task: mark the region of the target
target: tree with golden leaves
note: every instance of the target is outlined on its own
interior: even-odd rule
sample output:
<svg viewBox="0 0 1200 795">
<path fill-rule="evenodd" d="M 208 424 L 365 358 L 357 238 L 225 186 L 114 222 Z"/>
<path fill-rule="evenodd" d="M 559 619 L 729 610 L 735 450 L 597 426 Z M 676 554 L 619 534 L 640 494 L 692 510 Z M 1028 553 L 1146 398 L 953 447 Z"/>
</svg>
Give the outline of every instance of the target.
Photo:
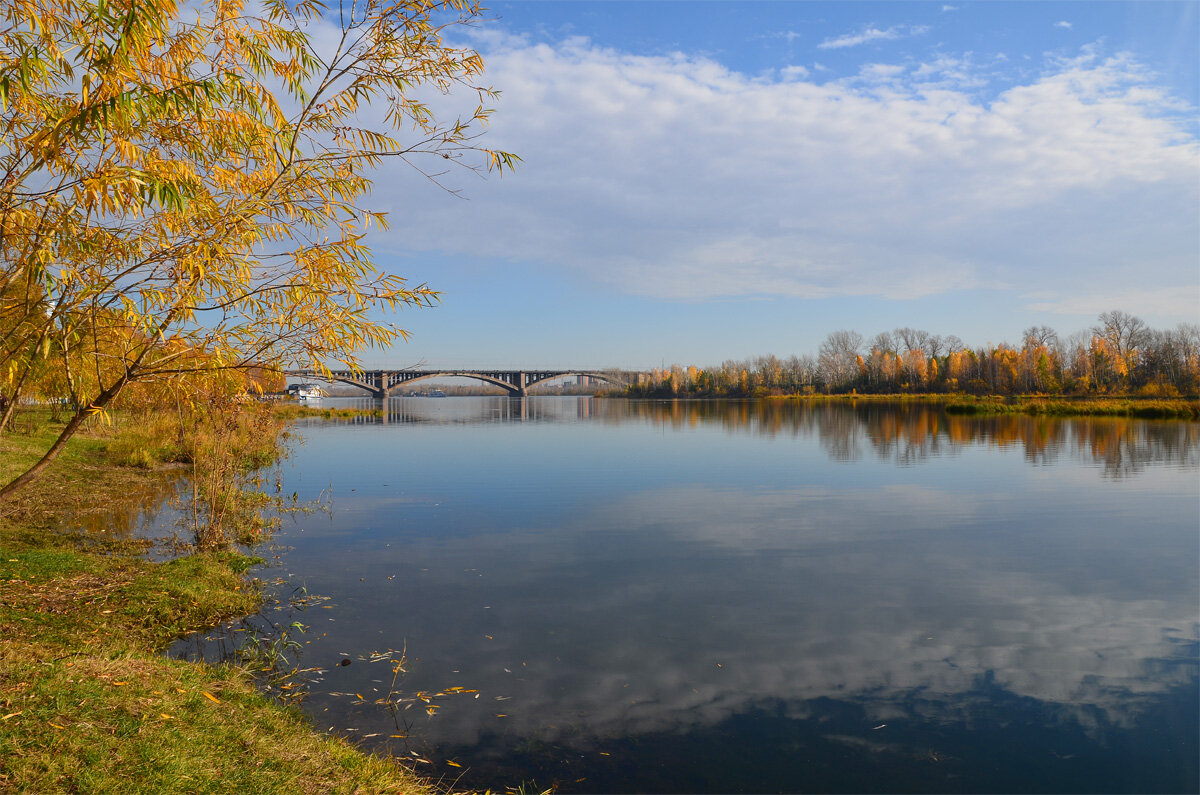
<svg viewBox="0 0 1200 795">
<path fill-rule="evenodd" d="M 513 167 L 515 156 L 479 147 L 477 139 L 495 93 L 479 82 L 484 67 L 478 52 L 451 44 L 447 32 L 478 18 L 480 8 L 466 0 L 355 0 L 328 8 L 318 0 L 205 1 L 184 5 L 168 0 L 10 0 L 0 6 L 0 327 L 0 387 L 14 403 L 47 360 L 57 362 L 79 403 L 60 436 L 38 464 L 0 490 L 2 498 L 38 474 L 88 416 L 105 410 L 128 384 L 155 380 L 181 384 L 195 368 L 226 370 L 260 365 L 356 365 L 355 351 L 386 344 L 405 332 L 379 319 L 377 311 L 433 303 L 437 293 L 378 270 L 363 239 L 371 228 L 387 228 L 385 216 L 366 207 L 371 171 L 387 161 L 404 161 L 438 184 L 448 165 L 499 171 Z M 476 109 L 462 118 L 441 119 L 423 97 L 452 91 L 471 91 Z"/>
</svg>

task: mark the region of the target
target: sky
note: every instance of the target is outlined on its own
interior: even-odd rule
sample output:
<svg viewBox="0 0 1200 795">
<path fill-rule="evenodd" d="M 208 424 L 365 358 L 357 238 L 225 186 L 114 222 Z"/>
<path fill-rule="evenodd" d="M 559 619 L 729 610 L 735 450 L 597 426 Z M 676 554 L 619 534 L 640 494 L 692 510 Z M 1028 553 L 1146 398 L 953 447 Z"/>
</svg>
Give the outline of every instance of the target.
<svg viewBox="0 0 1200 795">
<path fill-rule="evenodd" d="M 1200 319 L 1200 2 L 496 2 L 478 24 L 450 35 L 484 55 L 487 83 L 502 92 L 482 144 L 516 153 L 523 162 L 502 176 L 450 171 L 444 178 L 457 193 L 442 191 L 411 169 L 391 165 L 376 173 L 371 207 L 388 211 L 392 228 L 369 238 L 379 267 L 442 292 L 441 304 L 390 316 L 411 335 L 407 342 L 362 354 L 365 366 L 643 369 L 676 363 L 702 366 L 759 355 L 814 354 L 828 332 L 852 328 L 867 338 L 902 325 L 960 337 L 972 346 L 1019 341 L 1025 327 L 1048 324 L 1064 335 L 1089 327 L 1101 311 L 1120 308 L 1161 329 Z M 450 96 L 433 102 L 441 113 L 453 113 L 473 97 Z"/>
</svg>

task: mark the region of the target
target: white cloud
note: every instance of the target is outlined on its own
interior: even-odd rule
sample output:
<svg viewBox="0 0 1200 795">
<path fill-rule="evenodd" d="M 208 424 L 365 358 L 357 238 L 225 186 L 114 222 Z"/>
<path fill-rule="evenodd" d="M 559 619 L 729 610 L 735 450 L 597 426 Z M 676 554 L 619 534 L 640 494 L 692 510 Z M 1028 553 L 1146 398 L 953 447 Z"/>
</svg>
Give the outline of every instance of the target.
<svg viewBox="0 0 1200 795">
<path fill-rule="evenodd" d="M 895 26 L 885 29 L 870 27 L 866 28 L 859 33 L 847 34 L 834 38 L 824 40 L 816 46 L 822 49 L 836 49 L 857 46 L 876 41 L 896 40 L 907 36 L 918 35 L 927 32 L 928 26 Z"/>
<path fill-rule="evenodd" d="M 1071 29 L 1073 26 L 1071 22 L 1065 21 L 1059 21 L 1054 23 L 1054 27 L 1066 29 Z"/>
<path fill-rule="evenodd" d="M 1200 200 L 1200 146 L 1176 119 L 1189 116 L 1129 58 L 1084 54 L 983 102 L 970 91 L 982 69 L 964 57 L 910 66 L 874 65 L 853 79 L 816 84 L 798 66 L 783 70 L 778 82 L 734 72 L 711 60 L 683 55 L 635 56 L 575 39 L 554 45 L 495 39 L 485 49 L 490 81 L 504 92 L 485 144 L 519 153 L 525 162 L 513 176 L 467 188 L 468 202 L 423 192 L 417 205 L 404 181 L 386 174 L 377 179 L 376 200 L 392 209 L 390 246 L 543 263 L 631 293 L 688 300 L 750 295 L 911 297 L 1012 283 L 1072 295 L 1083 285 L 1195 284 Z"/>
<path fill-rule="evenodd" d="M 1200 319 L 1200 290 L 1194 285 L 1177 285 L 1154 288 L 1122 288 L 1096 292 L 1091 290 L 1078 294 L 1056 294 L 1048 296 L 1025 296 L 1030 302 L 1024 307 L 1029 311 L 1093 317 L 1101 312 L 1122 307 L 1136 307 L 1138 313 L 1159 316 L 1188 316 Z"/>
</svg>

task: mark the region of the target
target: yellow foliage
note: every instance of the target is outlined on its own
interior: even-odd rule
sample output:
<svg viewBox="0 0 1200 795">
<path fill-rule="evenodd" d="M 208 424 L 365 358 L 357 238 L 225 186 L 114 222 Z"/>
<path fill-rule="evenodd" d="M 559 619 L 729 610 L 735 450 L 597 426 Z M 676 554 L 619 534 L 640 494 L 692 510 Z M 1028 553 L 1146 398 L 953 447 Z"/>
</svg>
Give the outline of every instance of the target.
<svg viewBox="0 0 1200 795">
<path fill-rule="evenodd" d="M 462 87 L 487 102 L 495 92 L 478 82 L 484 66 L 478 53 L 445 42 L 447 23 L 468 23 L 480 13 L 477 5 L 459 0 L 425 0 L 402 4 L 364 0 L 342 15 L 314 2 L 206 0 L 180 7 L 172 0 L 14 0 L 0 5 L 0 288 L 0 364 L 15 393 L 35 381 L 50 361 L 76 406 L 104 408 L 130 383 L 157 379 L 179 387 L 188 373 L 244 369 L 258 364 L 355 365 L 357 351 L 405 336 L 403 330 L 379 319 L 379 311 L 434 303 L 438 293 L 377 269 L 363 238 L 370 227 L 386 228 L 386 217 L 366 207 L 370 170 L 387 160 L 400 160 L 419 169 L 422 155 L 478 171 L 511 169 L 517 158 L 475 144 L 491 110 L 480 104 L 470 117 L 443 122 L 418 95 Z M 357 112 L 369 107 L 383 122 Z"/>
</svg>

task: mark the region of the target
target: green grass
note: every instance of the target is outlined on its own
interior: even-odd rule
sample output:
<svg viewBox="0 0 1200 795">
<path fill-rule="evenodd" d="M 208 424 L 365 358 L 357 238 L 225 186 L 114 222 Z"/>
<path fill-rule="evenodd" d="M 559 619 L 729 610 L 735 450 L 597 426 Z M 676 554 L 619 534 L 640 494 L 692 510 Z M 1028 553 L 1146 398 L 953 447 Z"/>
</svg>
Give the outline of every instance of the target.
<svg viewBox="0 0 1200 795">
<path fill-rule="evenodd" d="M 345 741 L 318 733 L 299 712 L 263 697 L 244 668 L 168 660 L 161 652 L 176 637 L 255 611 L 261 598 L 244 573 L 255 561 L 232 550 L 207 552 L 157 564 L 142 557 L 143 546 L 126 533 L 130 514 L 161 500 L 177 475 L 157 461 L 144 468 L 113 464 L 111 450 L 123 459 L 121 419 L 112 426 L 94 426 L 71 443 L 43 477 L 0 506 L 0 792 L 25 793 L 431 793 L 436 790 L 394 760 L 362 753 Z M 56 430 L 46 417 L 0 439 L 0 476 L 10 477 L 31 461 Z"/>
</svg>

